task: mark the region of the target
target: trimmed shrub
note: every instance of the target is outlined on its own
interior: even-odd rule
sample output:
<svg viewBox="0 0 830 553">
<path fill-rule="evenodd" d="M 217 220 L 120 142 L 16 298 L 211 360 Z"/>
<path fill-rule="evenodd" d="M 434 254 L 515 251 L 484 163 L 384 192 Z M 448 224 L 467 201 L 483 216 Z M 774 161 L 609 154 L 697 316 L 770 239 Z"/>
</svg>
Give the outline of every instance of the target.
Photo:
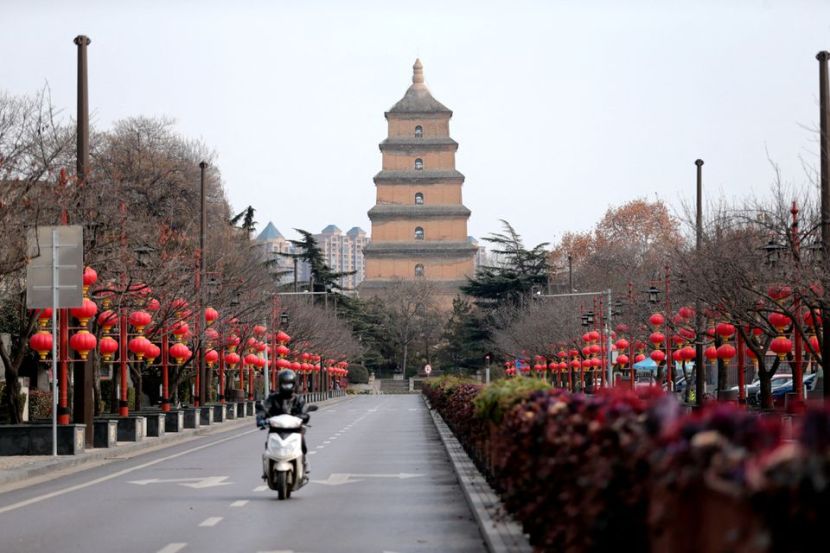
<svg viewBox="0 0 830 553">
<path fill-rule="evenodd" d="M 369 372 L 364 366 L 360 365 L 349 365 L 348 372 L 348 382 L 351 384 L 368 384 L 369 380 Z"/>
</svg>

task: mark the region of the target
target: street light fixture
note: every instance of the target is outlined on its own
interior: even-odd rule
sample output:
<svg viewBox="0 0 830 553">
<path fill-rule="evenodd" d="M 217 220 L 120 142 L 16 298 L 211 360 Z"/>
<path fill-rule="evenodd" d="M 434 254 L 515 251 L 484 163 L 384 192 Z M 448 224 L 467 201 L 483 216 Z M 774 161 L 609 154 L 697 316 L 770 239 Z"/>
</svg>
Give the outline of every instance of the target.
<svg viewBox="0 0 830 553">
<path fill-rule="evenodd" d="M 647 289 L 642 292 L 648 295 L 648 302 L 652 304 L 659 304 L 659 298 L 660 290 L 653 285 L 652 285 Z"/>
</svg>

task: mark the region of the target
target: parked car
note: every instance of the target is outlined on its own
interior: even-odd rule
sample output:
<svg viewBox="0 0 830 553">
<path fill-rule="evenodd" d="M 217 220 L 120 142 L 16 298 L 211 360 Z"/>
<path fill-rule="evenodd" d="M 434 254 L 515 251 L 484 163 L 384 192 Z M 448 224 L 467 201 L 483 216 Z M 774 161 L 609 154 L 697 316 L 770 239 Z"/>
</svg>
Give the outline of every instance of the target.
<svg viewBox="0 0 830 553">
<path fill-rule="evenodd" d="M 771 394 L 774 406 L 784 406 L 784 399 L 786 395 L 794 392 L 793 381 L 791 378 L 786 384 L 773 389 Z M 814 389 L 817 382 L 816 372 L 803 377 L 803 385 L 807 393 Z"/>
<path fill-rule="evenodd" d="M 760 380 L 758 378 L 746 387 L 746 394 L 747 402 L 752 405 L 760 405 Z M 774 393 L 778 388 L 792 384 L 792 374 L 774 374 L 771 380 L 771 391 Z M 733 390 L 738 390 L 736 386 Z"/>
</svg>

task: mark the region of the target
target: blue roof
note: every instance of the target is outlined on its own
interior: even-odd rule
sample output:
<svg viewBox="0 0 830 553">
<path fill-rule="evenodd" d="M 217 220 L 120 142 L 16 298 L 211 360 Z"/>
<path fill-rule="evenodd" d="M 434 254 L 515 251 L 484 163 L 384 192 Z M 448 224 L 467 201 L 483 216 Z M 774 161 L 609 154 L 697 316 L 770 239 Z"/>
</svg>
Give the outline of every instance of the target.
<svg viewBox="0 0 830 553">
<path fill-rule="evenodd" d="M 366 233 L 362 228 L 355 226 L 350 229 L 347 233 L 347 235 L 352 236 L 362 233 L 364 234 Z"/>
<path fill-rule="evenodd" d="M 332 224 L 331 224 L 327 226 L 321 231 L 321 234 L 330 234 L 338 232 L 342 232 L 336 225 Z"/>
<path fill-rule="evenodd" d="M 284 237 L 277 229 L 272 222 L 269 222 L 261 233 L 257 236 L 256 241 L 263 241 L 272 240 Z"/>
</svg>

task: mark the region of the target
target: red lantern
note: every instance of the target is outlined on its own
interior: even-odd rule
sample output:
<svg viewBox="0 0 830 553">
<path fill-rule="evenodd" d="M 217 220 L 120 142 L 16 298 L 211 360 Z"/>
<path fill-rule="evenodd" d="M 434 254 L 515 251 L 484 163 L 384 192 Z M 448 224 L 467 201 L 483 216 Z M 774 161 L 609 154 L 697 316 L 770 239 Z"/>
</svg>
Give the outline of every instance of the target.
<svg viewBox="0 0 830 553">
<path fill-rule="evenodd" d="M 276 352 L 279 356 L 283 357 L 289 354 L 291 350 L 289 348 L 282 344 L 281 344 L 276 347 Z"/>
<path fill-rule="evenodd" d="M 81 330 L 75 334 L 70 338 L 69 345 L 72 349 L 78 352 L 82 360 L 86 360 L 89 352 L 95 349 L 97 344 L 97 340 L 94 335 L 85 330 Z"/>
<path fill-rule="evenodd" d="M 819 341 L 817 337 L 818 336 L 813 335 L 808 337 L 808 341 L 813 351 L 816 352 L 816 355 L 820 356 L 821 354 L 819 347 Z"/>
<path fill-rule="evenodd" d="M 205 354 L 205 362 L 212 368 L 214 364 L 216 364 L 219 360 L 219 353 L 214 349 L 209 349 Z"/>
<path fill-rule="evenodd" d="M 147 350 L 147 346 L 151 344 L 148 339 L 142 336 L 138 336 L 130 340 L 128 344 L 128 348 L 139 360 L 143 359 L 143 358 Z"/>
<path fill-rule="evenodd" d="M 295 361 L 291 363 L 291 367 L 290 368 L 295 371 L 299 371 L 301 367 L 300 363 L 296 361 Z"/>
<path fill-rule="evenodd" d="M 716 325 L 715 332 L 724 339 L 730 338 L 735 332 L 735 326 L 729 323 L 721 322 Z"/>
<path fill-rule="evenodd" d="M 686 327 L 682 327 L 678 329 L 678 334 L 686 340 L 693 340 L 695 337 L 695 331 L 690 328 Z"/>
<path fill-rule="evenodd" d="M 46 308 L 39 311 L 37 315 L 38 324 L 40 328 L 45 328 L 48 324 L 52 316 L 52 308 Z"/>
<path fill-rule="evenodd" d="M 189 327 L 187 323 L 183 321 L 176 321 L 171 328 L 171 332 L 176 338 L 180 343 L 189 332 Z"/>
<path fill-rule="evenodd" d="M 656 363 L 659 365 L 661 363 L 665 360 L 666 356 L 665 352 L 661 350 L 653 350 L 650 354 L 650 358 Z"/>
<path fill-rule="evenodd" d="M 172 309 L 177 312 L 184 311 L 188 306 L 188 302 L 181 298 L 176 298 L 171 304 Z"/>
<path fill-rule="evenodd" d="M 687 319 L 691 319 L 694 315 L 694 311 L 692 308 L 684 306 L 684 307 L 679 308 L 678 313 L 682 318 Z"/>
<path fill-rule="evenodd" d="M 627 355 L 621 354 L 623 355 L 618 355 L 616 359 L 618 365 L 622 367 L 626 367 L 629 363 L 629 359 Z"/>
<path fill-rule="evenodd" d="M 591 344 L 593 345 L 589 346 L 590 353 L 595 355 L 600 353 L 603 349 L 597 344 Z"/>
<path fill-rule="evenodd" d="M 665 341 L 665 337 L 662 333 L 658 332 L 652 332 L 649 337 L 649 341 L 656 346 L 657 346 Z"/>
<path fill-rule="evenodd" d="M 623 338 L 621 338 L 615 343 L 617 350 L 622 351 L 624 351 L 628 349 L 630 345 L 629 341 Z"/>
<path fill-rule="evenodd" d="M 204 333 L 206 340 L 210 343 L 216 342 L 219 338 L 219 334 L 217 330 L 213 328 L 207 328 Z"/>
<path fill-rule="evenodd" d="M 101 340 L 99 346 L 99 350 L 104 360 L 108 362 L 112 360 L 115 354 L 118 350 L 119 346 L 118 342 L 113 338 L 108 336 L 104 336 Z"/>
<path fill-rule="evenodd" d="M 256 351 L 261 352 L 265 351 L 267 347 L 267 345 L 263 342 L 257 342 L 254 347 Z"/>
<path fill-rule="evenodd" d="M 282 369 L 290 369 L 291 367 L 291 362 L 286 359 L 281 358 L 276 361 L 277 368 Z"/>
<path fill-rule="evenodd" d="M 581 365 L 579 360 L 572 360 L 570 364 L 572 369 L 579 369 Z"/>
<path fill-rule="evenodd" d="M 84 298 L 81 307 L 70 308 L 70 314 L 80 321 L 81 326 L 86 326 L 87 322 L 96 315 L 98 309 L 96 304 L 91 300 L 87 298 Z"/>
<path fill-rule="evenodd" d="M 228 352 L 230 353 L 225 353 L 224 357 L 225 361 L 231 368 L 235 368 L 240 361 L 240 357 L 237 353 L 233 352 Z"/>
<path fill-rule="evenodd" d="M 53 338 L 51 333 L 47 331 L 41 330 L 31 336 L 29 341 L 29 345 L 31 349 L 37 352 L 41 360 L 45 359 L 48 353 L 52 350 L 53 344 Z"/>
<path fill-rule="evenodd" d="M 208 326 L 214 323 L 218 319 L 219 315 L 218 311 L 211 307 L 207 307 L 204 311 L 204 315 L 206 323 Z"/>
<path fill-rule="evenodd" d="M 283 344 L 288 343 L 291 339 L 291 337 L 283 331 L 281 330 L 276 334 L 276 339 L 278 343 Z"/>
<path fill-rule="evenodd" d="M 635 354 L 634 362 L 635 360 L 635 364 L 643 361 L 647 358 L 646 357 L 644 354 L 640 353 L 636 355 Z"/>
<path fill-rule="evenodd" d="M 239 337 L 235 335 L 232 335 L 227 338 L 225 342 L 225 346 L 232 351 L 234 351 L 241 341 Z"/>
<path fill-rule="evenodd" d="M 676 350 L 672 352 L 672 359 L 676 362 L 682 362 L 683 359 L 681 350 Z"/>
<path fill-rule="evenodd" d="M 118 321 L 118 314 L 111 310 L 105 310 L 98 315 L 97 321 L 99 326 L 101 326 L 105 333 L 109 333 L 113 326 L 117 325 Z"/>
<path fill-rule="evenodd" d="M 722 359 L 727 363 L 736 355 L 736 348 L 730 344 L 723 344 L 717 348 L 717 356 Z"/>
<path fill-rule="evenodd" d="M 665 322 L 665 317 L 660 313 L 653 313 L 649 318 L 649 322 L 652 326 L 657 327 L 662 326 Z"/>
<path fill-rule="evenodd" d="M 161 349 L 156 344 L 150 343 L 146 346 L 145 353 L 145 358 L 148 364 L 152 364 L 152 363 L 161 353 Z"/>
<path fill-rule="evenodd" d="M 784 285 L 785 286 L 772 285 L 768 290 L 768 294 L 771 299 L 778 301 L 789 297 L 792 293 L 791 287 Z"/>
<path fill-rule="evenodd" d="M 187 346 L 182 343 L 176 343 L 170 347 L 168 353 L 169 357 L 173 358 L 178 365 L 184 364 L 182 363 L 191 357 L 192 353 Z M 226 357 L 226 361 L 230 361 Z M 237 357 L 237 363 L 238 361 L 238 355 Z"/>
<path fill-rule="evenodd" d="M 150 314 L 144 311 L 135 311 L 130 314 L 128 319 L 130 324 L 136 328 L 136 330 L 139 334 L 142 333 L 144 328 L 152 322 L 152 318 Z"/>
<path fill-rule="evenodd" d="M 782 313 L 778 312 L 774 312 L 769 314 L 769 320 L 771 325 L 781 332 L 791 324 L 791 318 Z"/>
<path fill-rule="evenodd" d="M 83 285 L 84 293 L 88 292 L 88 288 L 97 282 L 98 277 L 97 272 L 93 269 L 87 265 L 83 272 Z"/>
<path fill-rule="evenodd" d="M 782 360 L 786 358 L 787 354 L 791 352 L 792 348 L 792 341 L 784 336 L 780 336 L 773 339 L 770 345 L 770 350 L 777 354 L 780 359 Z"/>
<path fill-rule="evenodd" d="M 266 326 L 260 325 L 255 325 L 253 328 L 253 333 L 257 336 L 262 336 L 266 334 L 267 330 Z"/>
<path fill-rule="evenodd" d="M 160 304 L 158 300 L 154 298 L 152 298 L 147 301 L 145 308 L 150 311 L 154 312 L 159 310 L 160 308 Z"/>
<path fill-rule="evenodd" d="M 694 347 L 690 346 L 686 346 L 680 350 L 681 352 L 683 362 L 684 361 L 691 361 L 695 359 L 696 355 L 696 351 Z"/>
<path fill-rule="evenodd" d="M 718 357 L 718 352 L 716 347 L 714 346 L 710 346 L 706 348 L 704 352 L 704 356 L 710 361 L 715 361 Z"/>
<path fill-rule="evenodd" d="M 248 353 L 244 358 L 244 363 L 249 366 L 252 366 L 257 365 L 256 364 L 258 357 L 252 353 Z"/>
<path fill-rule="evenodd" d="M 588 333 L 589 337 L 589 341 L 594 341 L 599 340 L 600 336 L 599 332 L 594 330 L 595 331 L 591 331 Z"/>
</svg>

